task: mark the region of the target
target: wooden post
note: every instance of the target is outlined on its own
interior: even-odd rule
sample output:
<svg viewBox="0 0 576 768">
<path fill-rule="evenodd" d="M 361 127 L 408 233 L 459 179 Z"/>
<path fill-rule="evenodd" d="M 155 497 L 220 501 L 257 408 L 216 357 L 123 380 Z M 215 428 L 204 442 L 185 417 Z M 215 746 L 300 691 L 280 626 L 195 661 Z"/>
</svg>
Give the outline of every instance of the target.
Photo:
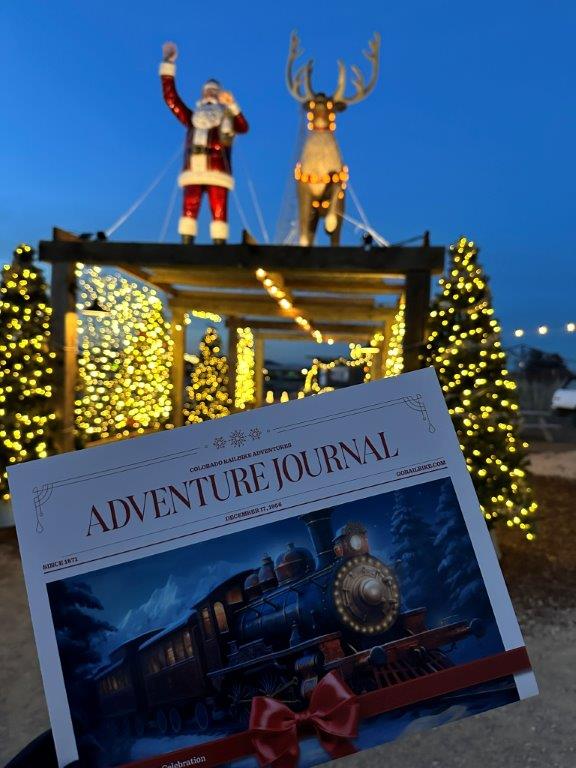
<svg viewBox="0 0 576 768">
<path fill-rule="evenodd" d="M 388 355 L 392 332 L 392 327 L 393 321 L 389 319 L 381 328 L 384 338 L 381 344 L 382 353 L 380 363 L 381 361 L 380 377 L 385 377 L 386 373 L 386 362 Z"/>
<path fill-rule="evenodd" d="M 255 398 L 255 407 L 261 407 L 264 403 L 264 379 L 263 370 L 265 358 L 264 349 L 265 351 L 265 338 L 261 332 L 254 331 L 254 346 Z"/>
<path fill-rule="evenodd" d="M 55 410 L 60 425 L 55 440 L 57 449 L 60 453 L 75 450 L 75 406 L 78 358 L 78 328 L 76 308 L 76 262 L 53 263 L 51 278 L 51 301 L 52 305 L 51 328 L 51 346 L 56 355 L 54 361 L 54 388 Z M 54 228 L 54 240 L 77 241 L 75 235 Z"/>
<path fill-rule="evenodd" d="M 184 425 L 184 374 L 185 370 L 184 363 L 185 344 L 186 338 L 185 312 L 182 308 L 171 307 L 172 311 L 172 316 L 170 325 L 171 329 L 171 336 L 173 344 L 172 351 L 172 366 L 171 371 L 172 393 L 172 423 L 177 427 Z"/>
<path fill-rule="evenodd" d="M 423 350 L 429 309 L 431 276 L 429 271 L 423 270 L 421 271 L 411 271 L 406 274 L 405 295 L 405 321 L 404 350 L 404 371 L 415 370 L 423 366 L 419 356 Z"/>
<path fill-rule="evenodd" d="M 388 348 L 390 337 L 390 323 L 385 323 L 377 330 L 382 334 L 383 338 L 378 347 L 378 352 L 373 356 L 372 369 L 372 380 L 383 378 L 385 374 L 385 365 L 388 352 Z"/>
<path fill-rule="evenodd" d="M 237 327 L 243 327 L 239 317 L 229 317 L 226 324 L 228 329 L 228 352 L 227 356 L 228 366 L 229 386 L 228 388 L 229 396 L 232 402 L 231 408 L 231 412 L 235 412 L 235 395 L 237 368 L 237 344 L 238 340 Z"/>
</svg>

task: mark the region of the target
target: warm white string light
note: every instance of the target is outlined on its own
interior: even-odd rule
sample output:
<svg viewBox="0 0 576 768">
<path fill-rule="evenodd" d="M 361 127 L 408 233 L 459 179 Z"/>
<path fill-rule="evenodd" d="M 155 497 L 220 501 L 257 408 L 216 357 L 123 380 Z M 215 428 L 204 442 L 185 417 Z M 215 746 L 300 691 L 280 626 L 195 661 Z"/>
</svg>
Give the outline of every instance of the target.
<svg viewBox="0 0 576 768">
<path fill-rule="evenodd" d="M 560 328 L 552 328 L 545 324 L 540 325 L 534 330 L 530 329 L 518 328 L 514 329 L 513 333 L 516 338 L 521 338 L 528 334 L 536 334 L 542 336 L 557 333 L 576 333 L 576 322 L 567 322 Z"/>
<path fill-rule="evenodd" d="M 325 339 L 320 331 L 312 325 L 311 321 L 298 309 L 294 305 L 294 301 L 281 276 L 269 273 L 264 268 L 260 267 L 255 272 L 256 277 L 263 286 L 270 297 L 277 301 L 279 306 L 287 316 L 292 318 L 299 327 L 310 334 L 315 341 L 320 344 L 325 341 L 330 345 L 334 344 L 334 339 L 330 337 Z"/>
</svg>

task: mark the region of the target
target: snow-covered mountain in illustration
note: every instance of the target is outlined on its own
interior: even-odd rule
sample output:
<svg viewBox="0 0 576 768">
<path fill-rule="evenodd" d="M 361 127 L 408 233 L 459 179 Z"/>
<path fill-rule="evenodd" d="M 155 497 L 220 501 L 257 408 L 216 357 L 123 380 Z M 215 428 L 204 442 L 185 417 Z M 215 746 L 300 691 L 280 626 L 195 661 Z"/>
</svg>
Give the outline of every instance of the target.
<svg viewBox="0 0 576 768">
<path fill-rule="evenodd" d="M 159 630 L 185 617 L 195 603 L 221 582 L 240 570 L 237 564 L 222 561 L 204 566 L 201 578 L 176 577 L 170 574 L 164 584 L 155 588 L 145 602 L 129 609 L 123 618 L 117 625 L 117 631 L 108 634 L 101 653 L 108 653 L 125 642 L 145 632 L 155 629 Z"/>
</svg>

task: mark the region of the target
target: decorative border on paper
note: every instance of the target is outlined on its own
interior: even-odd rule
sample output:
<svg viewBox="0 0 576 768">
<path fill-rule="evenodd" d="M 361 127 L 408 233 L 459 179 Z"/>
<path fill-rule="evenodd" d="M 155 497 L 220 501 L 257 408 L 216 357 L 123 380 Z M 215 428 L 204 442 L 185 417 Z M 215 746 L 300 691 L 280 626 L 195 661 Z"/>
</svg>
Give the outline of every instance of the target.
<svg viewBox="0 0 576 768">
<path fill-rule="evenodd" d="M 429 417 L 428 411 L 421 394 L 416 394 L 418 395 L 404 397 L 403 401 L 406 406 L 412 410 L 420 412 L 423 421 L 427 424 L 429 433 L 433 433 L 436 431 L 436 427 L 432 423 Z"/>
<path fill-rule="evenodd" d="M 396 405 L 405 405 L 411 410 L 419 412 L 421 414 L 423 422 L 427 424 L 428 430 L 431 434 L 437 430 L 429 418 L 428 410 L 421 393 L 409 396 L 405 396 L 386 401 L 382 401 L 347 411 L 345 414 L 339 413 L 324 417 L 319 417 L 289 424 L 286 424 L 276 428 L 272 431 L 280 433 L 315 426 L 319 424 L 350 416 L 354 416 L 364 414 L 371 411 L 376 411 Z"/>
<path fill-rule="evenodd" d="M 33 496 L 36 519 L 36 529 L 37 533 L 42 533 L 44 529 L 41 519 L 44 515 L 42 508 L 43 504 L 48 501 L 52 494 L 54 486 L 53 484 L 45 484 L 41 486 L 35 486 L 33 489 Z"/>
</svg>

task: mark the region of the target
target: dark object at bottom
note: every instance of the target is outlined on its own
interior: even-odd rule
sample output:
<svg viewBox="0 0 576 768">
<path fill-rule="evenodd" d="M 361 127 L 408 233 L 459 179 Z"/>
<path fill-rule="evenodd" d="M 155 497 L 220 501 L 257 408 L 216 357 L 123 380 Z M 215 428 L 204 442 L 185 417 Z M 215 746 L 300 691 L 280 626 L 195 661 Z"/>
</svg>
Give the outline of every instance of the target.
<svg viewBox="0 0 576 768">
<path fill-rule="evenodd" d="M 47 730 L 31 742 L 12 759 L 6 764 L 5 768 L 41 768 L 57 768 L 57 760 L 54 743 L 51 730 Z"/>
<path fill-rule="evenodd" d="M 181 241 L 183 245 L 189 245 L 194 244 L 194 236 L 188 235 L 182 235 L 181 237 Z"/>
</svg>

